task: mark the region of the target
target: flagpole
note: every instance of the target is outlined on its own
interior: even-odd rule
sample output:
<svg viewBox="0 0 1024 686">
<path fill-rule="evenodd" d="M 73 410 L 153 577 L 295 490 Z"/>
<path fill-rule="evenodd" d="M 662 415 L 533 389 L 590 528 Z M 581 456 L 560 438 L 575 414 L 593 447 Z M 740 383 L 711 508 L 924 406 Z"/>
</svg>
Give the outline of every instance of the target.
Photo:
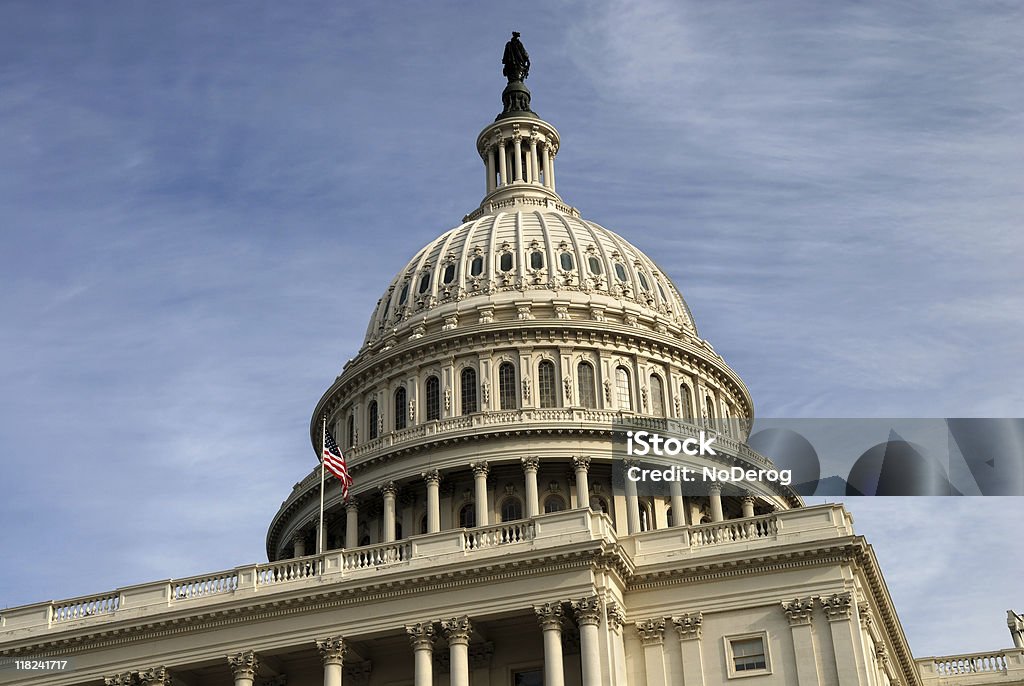
<svg viewBox="0 0 1024 686">
<path fill-rule="evenodd" d="M 320 510 L 319 527 L 317 539 L 317 556 L 322 555 L 324 546 L 324 503 L 325 481 L 325 466 L 326 460 L 324 454 L 324 448 L 326 444 L 326 416 L 325 414 L 323 420 L 322 441 L 321 446 L 322 446 L 320 458 L 321 466 L 321 477 Z"/>
</svg>

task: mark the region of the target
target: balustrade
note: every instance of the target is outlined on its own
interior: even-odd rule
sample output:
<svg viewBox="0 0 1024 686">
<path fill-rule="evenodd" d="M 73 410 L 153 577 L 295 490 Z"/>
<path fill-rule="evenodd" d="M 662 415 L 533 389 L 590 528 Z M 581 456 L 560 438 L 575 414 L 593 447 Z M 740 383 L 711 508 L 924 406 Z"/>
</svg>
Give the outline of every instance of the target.
<svg viewBox="0 0 1024 686">
<path fill-rule="evenodd" d="M 778 524 L 777 515 L 773 514 L 751 518 L 728 520 L 716 523 L 699 525 L 690 528 L 691 545 L 695 547 L 706 546 L 724 543 L 772 537 L 776 536 L 778 532 Z"/>
<path fill-rule="evenodd" d="M 53 622 L 69 621 L 95 615 L 114 613 L 120 605 L 120 593 L 113 593 L 103 595 L 79 598 L 60 602 L 53 605 L 51 616 Z"/>
<path fill-rule="evenodd" d="M 976 673 L 1006 672 L 1007 668 L 1007 661 L 1005 653 L 1001 651 L 992 653 L 982 653 L 952 656 L 935 659 L 933 663 L 937 674 L 941 676 L 947 676 Z"/>
<path fill-rule="evenodd" d="M 231 571 L 212 575 L 200 576 L 171 582 L 171 595 L 173 599 L 181 600 L 212 595 L 222 593 L 232 592 L 238 588 L 238 575 L 236 571 Z"/>
<path fill-rule="evenodd" d="M 472 550 L 534 540 L 535 530 L 533 522 L 529 520 L 521 520 L 488 527 L 467 530 L 463 532 L 463 550 Z"/>
</svg>

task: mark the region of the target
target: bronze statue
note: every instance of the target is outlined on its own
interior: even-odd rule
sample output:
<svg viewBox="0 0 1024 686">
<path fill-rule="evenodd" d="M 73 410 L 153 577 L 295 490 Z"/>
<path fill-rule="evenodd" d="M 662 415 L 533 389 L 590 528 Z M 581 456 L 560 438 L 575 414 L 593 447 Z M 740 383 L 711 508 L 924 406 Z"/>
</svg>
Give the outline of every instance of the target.
<svg viewBox="0 0 1024 686">
<path fill-rule="evenodd" d="M 525 80 L 528 76 L 530 66 L 530 62 L 528 54 L 519 38 L 520 33 L 513 31 L 511 40 L 506 43 L 502 60 L 503 68 L 503 75 L 507 77 L 509 83 Z"/>
</svg>

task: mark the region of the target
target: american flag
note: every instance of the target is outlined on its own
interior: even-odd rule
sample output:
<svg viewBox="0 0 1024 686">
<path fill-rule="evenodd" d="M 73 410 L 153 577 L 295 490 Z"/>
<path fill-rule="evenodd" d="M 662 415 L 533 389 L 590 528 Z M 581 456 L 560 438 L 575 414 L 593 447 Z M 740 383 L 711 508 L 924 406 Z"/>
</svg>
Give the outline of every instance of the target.
<svg viewBox="0 0 1024 686">
<path fill-rule="evenodd" d="M 347 500 L 349 496 L 349 488 L 353 484 L 353 480 L 348 471 L 345 458 L 336 443 L 333 437 L 325 426 L 324 433 L 322 459 L 325 466 L 341 483 L 343 499 Z"/>
</svg>

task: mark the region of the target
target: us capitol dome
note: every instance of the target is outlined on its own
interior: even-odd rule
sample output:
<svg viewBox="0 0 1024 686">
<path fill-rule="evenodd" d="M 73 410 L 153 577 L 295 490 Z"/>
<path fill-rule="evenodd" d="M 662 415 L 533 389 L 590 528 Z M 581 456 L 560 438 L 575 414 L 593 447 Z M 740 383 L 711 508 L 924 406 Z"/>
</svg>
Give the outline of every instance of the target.
<svg viewBox="0 0 1024 686">
<path fill-rule="evenodd" d="M 685 496 L 678 484 L 664 497 L 643 497 L 621 481 L 622 451 L 611 439 L 626 426 L 696 436 L 701 429 L 715 435 L 717 458 L 690 460 L 690 467 L 763 469 L 772 465 L 743 444 L 753 416 L 753 402 L 742 380 L 698 333 L 693 316 L 675 284 L 654 261 L 620 235 L 580 216 L 556 191 L 556 158 L 562 144 L 559 132 L 530 109 L 530 96 L 522 82 L 511 82 L 503 95 L 504 110 L 477 135 L 476 148 L 485 169 L 486 192 L 478 208 L 418 251 L 389 282 L 370 317 L 362 347 L 316 405 L 309 425 L 313 449 L 320 454 L 323 417 L 342 448 L 355 483 L 347 504 L 336 481 L 328 491 L 326 548 L 355 547 L 448 529 L 494 524 L 587 505 L 608 514 L 621 534 L 764 514 L 801 505 L 795 489 L 756 481 L 697 496 Z M 319 469 L 314 469 L 288 496 L 270 526 L 266 547 L 271 560 L 315 550 L 319 512 Z"/>
<path fill-rule="evenodd" d="M 646 465 L 766 469 L 772 464 L 745 445 L 754 408 L 742 380 L 702 338 L 679 290 L 653 260 L 614 232 L 585 219 L 556 192 L 555 171 L 561 136 L 530 109 L 529 59 L 516 33 L 506 46 L 503 110 L 475 139 L 486 177 L 484 200 L 456 226 L 425 246 L 386 284 L 369 320 L 362 347 L 322 396 L 311 414 L 310 439 L 319 456 L 327 426 L 336 437 L 354 481 L 347 501 L 333 476 L 322 492 L 319 466 L 295 485 L 269 524 L 265 562 L 0 610 L 0 684 L 27 686 L 654 686 L 742 683 L 776 686 L 1019 686 L 1024 683 L 1024 616 L 1007 613 L 1015 649 L 914 659 L 871 546 L 854 532 L 851 515 L 838 503 L 805 507 L 794 489 L 770 480 L 731 481 L 688 490 L 678 481 L 645 487 L 626 477 L 622 435 L 630 429 L 715 438 L 715 454 L 642 459 Z"/>
</svg>

